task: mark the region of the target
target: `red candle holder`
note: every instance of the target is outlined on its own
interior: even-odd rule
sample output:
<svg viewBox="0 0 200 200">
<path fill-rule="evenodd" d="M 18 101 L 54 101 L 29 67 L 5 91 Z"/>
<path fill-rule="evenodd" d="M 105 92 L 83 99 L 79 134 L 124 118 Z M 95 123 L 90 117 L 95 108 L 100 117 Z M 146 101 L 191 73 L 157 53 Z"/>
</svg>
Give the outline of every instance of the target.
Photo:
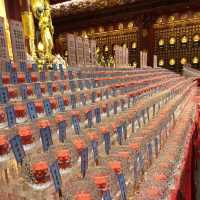
<svg viewBox="0 0 200 200">
<path fill-rule="evenodd" d="M 96 175 L 92 177 L 97 188 L 101 190 L 101 191 L 105 191 L 108 187 L 109 183 L 108 185 L 108 176 L 107 176 L 103 174 L 101 174 L 103 175 L 99 174 L 97 175 Z"/>
<path fill-rule="evenodd" d="M 80 155 L 82 151 L 83 151 L 86 146 L 85 142 L 81 139 L 79 138 L 77 138 L 73 140 L 73 145 L 74 143 L 75 148 L 79 155 Z"/>
<path fill-rule="evenodd" d="M 27 94 L 29 97 L 33 97 L 33 90 L 32 85 L 28 85 L 27 88 Z"/>
<path fill-rule="evenodd" d="M 116 160 L 117 161 L 113 160 L 115 161 L 110 161 L 108 164 L 108 165 L 114 173 L 119 174 L 120 174 L 122 169 L 121 162 Z"/>
<path fill-rule="evenodd" d="M 8 95 L 11 100 L 17 100 L 18 96 L 18 94 L 16 88 L 12 87 L 8 87 Z"/>
<path fill-rule="evenodd" d="M 33 135 L 30 127 L 20 127 L 19 130 L 19 134 L 21 138 L 23 146 L 24 145 L 28 145 L 33 143 Z"/>
<path fill-rule="evenodd" d="M 10 82 L 10 75 L 8 74 L 3 74 L 2 76 L 2 80 L 3 84 L 9 84 Z"/>
<path fill-rule="evenodd" d="M 44 110 L 44 106 L 42 102 L 43 101 L 38 101 L 34 103 L 36 104 L 35 105 L 37 113 L 39 118 L 44 116 L 45 115 Z"/>
<path fill-rule="evenodd" d="M 25 81 L 25 74 L 23 73 L 19 73 L 18 76 L 18 83 L 24 83 Z"/>
<path fill-rule="evenodd" d="M 84 192 L 79 192 L 75 195 L 74 200 L 93 200 L 93 199 L 90 193 Z"/>
<path fill-rule="evenodd" d="M 52 89 L 53 93 L 56 93 L 58 90 L 58 85 L 55 83 L 52 84 Z"/>
<path fill-rule="evenodd" d="M 31 78 L 32 82 L 37 82 L 38 80 L 38 78 L 37 73 L 33 72 L 31 74 Z"/>
<path fill-rule="evenodd" d="M 26 117 L 26 109 L 24 105 L 20 104 L 16 104 L 14 107 L 15 112 L 16 116 L 16 122 L 19 123 L 25 122 L 27 118 Z"/>
<path fill-rule="evenodd" d="M 64 96 L 63 99 L 65 107 L 68 107 L 69 105 L 69 100 L 67 96 Z"/>
<path fill-rule="evenodd" d="M 35 162 L 32 166 L 32 169 L 35 180 L 35 183 L 38 184 L 43 184 L 48 182 L 49 180 L 50 182 L 50 176 L 48 170 L 48 166 L 47 162 L 41 161 L 36 163 Z"/>
<path fill-rule="evenodd" d="M 1 156 L 5 155 L 9 153 L 10 149 L 9 143 L 5 136 L 1 135 L 0 138 L 0 156 Z"/>
<path fill-rule="evenodd" d="M 61 149 L 63 150 L 59 150 L 57 153 L 57 158 L 59 167 L 62 169 L 70 168 L 71 166 L 71 156 L 69 150 L 65 149 Z"/>
<path fill-rule="evenodd" d="M 13 63 L 12 65 L 12 69 L 13 71 L 17 71 L 18 66 L 17 63 Z"/>
<path fill-rule="evenodd" d="M 7 126 L 7 123 L 6 114 L 3 108 L 0 108 L 0 128 L 3 128 Z"/>
<path fill-rule="evenodd" d="M 27 65 L 28 72 L 29 70 L 31 73 L 32 69 L 32 65 L 33 64 L 29 63 Z"/>
<path fill-rule="evenodd" d="M 65 82 L 63 82 L 64 91 L 67 91 L 68 87 L 68 84 Z"/>
<path fill-rule="evenodd" d="M 88 138 L 89 136 L 90 141 L 98 141 L 99 138 L 97 132 L 93 131 L 88 133 Z"/>
</svg>

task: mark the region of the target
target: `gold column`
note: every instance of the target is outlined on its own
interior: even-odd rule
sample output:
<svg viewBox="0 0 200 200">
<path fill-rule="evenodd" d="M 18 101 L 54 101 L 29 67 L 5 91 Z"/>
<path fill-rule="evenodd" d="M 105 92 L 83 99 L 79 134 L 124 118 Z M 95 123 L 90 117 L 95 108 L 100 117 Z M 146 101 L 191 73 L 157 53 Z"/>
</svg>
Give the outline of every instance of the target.
<svg viewBox="0 0 200 200">
<path fill-rule="evenodd" d="M 23 11 L 21 14 L 22 17 L 22 21 L 24 33 L 25 37 L 28 39 L 29 43 L 29 48 L 28 50 L 33 58 L 36 59 L 36 55 L 35 40 L 35 32 L 34 21 L 33 16 L 31 11 Z"/>
<path fill-rule="evenodd" d="M 5 24 L 6 40 L 7 43 L 9 56 L 11 60 L 13 60 L 13 56 L 12 47 L 10 35 L 9 25 L 6 13 L 5 4 L 4 0 L 0 0 L 0 17 L 1 15 L 4 19 Z"/>
</svg>

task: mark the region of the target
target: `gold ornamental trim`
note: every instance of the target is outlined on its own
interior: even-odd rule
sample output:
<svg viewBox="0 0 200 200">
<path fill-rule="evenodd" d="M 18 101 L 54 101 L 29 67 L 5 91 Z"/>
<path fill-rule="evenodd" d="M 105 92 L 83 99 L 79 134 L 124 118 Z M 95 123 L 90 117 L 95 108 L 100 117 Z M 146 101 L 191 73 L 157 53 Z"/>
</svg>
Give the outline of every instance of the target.
<svg viewBox="0 0 200 200">
<path fill-rule="evenodd" d="M 191 17 L 193 18 L 181 19 L 180 19 L 168 22 L 169 23 L 165 23 L 161 21 L 160 23 L 158 22 L 152 26 L 156 29 L 169 28 L 174 27 L 185 26 L 193 24 L 199 24 L 200 20 L 200 17 Z"/>
<path fill-rule="evenodd" d="M 92 38 L 99 37 L 114 36 L 127 34 L 130 33 L 135 33 L 139 30 L 137 29 L 139 28 L 135 27 L 134 28 L 130 30 L 130 29 L 117 30 L 109 31 L 104 32 L 106 31 L 99 33 L 100 32 L 96 33 L 92 33 L 94 34 L 88 33 L 89 38 L 90 37 L 94 37 Z"/>
</svg>

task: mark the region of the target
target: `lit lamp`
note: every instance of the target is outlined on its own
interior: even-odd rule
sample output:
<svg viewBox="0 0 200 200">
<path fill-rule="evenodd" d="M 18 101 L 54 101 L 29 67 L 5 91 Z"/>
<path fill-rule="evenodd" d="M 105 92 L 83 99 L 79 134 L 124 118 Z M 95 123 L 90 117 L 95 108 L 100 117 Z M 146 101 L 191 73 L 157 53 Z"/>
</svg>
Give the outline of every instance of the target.
<svg viewBox="0 0 200 200">
<path fill-rule="evenodd" d="M 195 34 L 193 37 L 193 43 L 194 47 L 198 47 L 199 45 L 200 38 L 199 34 Z"/>
<path fill-rule="evenodd" d="M 159 66 L 164 66 L 164 61 L 165 60 L 161 59 L 159 61 Z"/>
<path fill-rule="evenodd" d="M 180 59 L 182 60 L 180 61 L 182 65 L 185 65 L 187 63 L 187 59 L 184 57 Z"/>
<path fill-rule="evenodd" d="M 176 63 L 174 58 L 171 58 L 169 61 L 169 65 L 172 66 L 176 65 L 174 64 Z"/>
<path fill-rule="evenodd" d="M 181 46 L 183 47 L 187 47 L 188 39 L 186 36 L 183 36 L 181 39 Z"/>
<path fill-rule="evenodd" d="M 184 35 L 181 39 L 181 43 L 184 44 L 186 44 L 188 42 L 188 38 L 185 36 Z"/>
<path fill-rule="evenodd" d="M 160 47 L 163 47 L 164 45 L 164 39 L 160 39 L 158 44 L 159 44 Z"/>
<path fill-rule="evenodd" d="M 192 64 L 196 64 L 195 65 L 199 63 L 199 61 L 198 57 L 194 56 L 196 57 L 193 57 L 192 62 Z"/>
<path fill-rule="evenodd" d="M 176 41 L 175 37 L 171 37 L 169 41 L 170 46 L 171 45 L 175 45 Z"/>
<path fill-rule="evenodd" d="M 137 44 L 138 43 L 134 42 L 132 44 L 132 49 L 136 49 L 137 48 Z"/>
<path fill-rule="evenodd" d="M 105 46 L 105 47 L 104 51 L 107 52 L 109 51 L 108 46 Z"/>
<path fill-rule="evenodd" d="M 199 42 L 200 38 L 199 34 L 195 34 L 193 37 L 193 42 Z"/>
</svg>

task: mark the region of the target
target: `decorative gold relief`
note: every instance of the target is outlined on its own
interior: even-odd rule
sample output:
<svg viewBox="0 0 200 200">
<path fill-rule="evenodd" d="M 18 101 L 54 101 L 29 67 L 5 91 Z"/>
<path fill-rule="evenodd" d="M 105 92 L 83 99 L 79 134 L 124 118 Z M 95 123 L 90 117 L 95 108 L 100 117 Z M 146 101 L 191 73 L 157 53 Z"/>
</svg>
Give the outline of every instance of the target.
<svg viewBox="0 0 200 200">
<path fill-rule="evenodd" d="M 183 13 L 185 14 L 181 15 L 180 19 L 187 19 L 188 18 L 188 14 L 187 13 Z"/>
<path fill-rule="evenodd" d="M 180 63 L 183 65 L 187 64 L 187 58 L 183 57 L 182 59 L 181 57 Z"/>
<path fill-rule="evenodd" d="M 200 40 L 200 35 L 199 34 L 195 34 L 193 37 L 193 42 L 199 42 Z"/>
<path fill-rule="evenodd" d="M 86 30 L 82 31 L 82 35 L 81 33 L 82 37 L 86 38 L 87 36 L 87 32 L 85 31 Z"/>
<path fill-rule="evenodd" d="M 171 37 L 169 41 L 170 46 L 171 45 L 173 45 L 177 42 L 176 41 L 175 37 Z"/>
<path fill-rule="evenodd" d="M 200 12 L 195 12 L 193 15 L 194 18 L 199 18 L 200 16 Z"/>
<path fill-rule="evenodd" d="M 172 66 L 174 66 L 176 62 L 174 58 L 171 58 L 169 61 L 169 65 Z"/>
<path fill-rule="evenodd" d="M 132 49 L 136 49 L 137 48 L 137 44 L 138 43 L 134 42 L 132 44 Z"/>
<path fill-rule="evenodd" d="M 134 23 L 133 22 L 129 22 L 128 25 L 128 29 L 132 29 L 134 25 Z"/>
<path fill-rule="evenodd" d="M 188 42 L 188 38 L 185 36 L 184 35 L 181 39 L 181 43 L 184 44 L 186 44 Z"/>
<path fill-rule="evenodd" d="M 164 22 L 164 18 L 163 17 L 159 17 L 156 22 L 156 23 L 161 24 Z"/>
<path fill-rule="evenodd" d="M 199 58 L 195 56 L 195 57 L 192 58 L 192 63 L 194 64 L 198 64 L 199 62 Z"/>
<path fill-rule="evenodd" d="M 161 59 L 159 61 L 159 66 L 164 66 L 164 61 L 165 60 Z"/>
<path fill-rule="evenodd" d="M 164 39 L 160 39 L 158 43 L 160 47 L 161 46 L 164 46 Z"/>
<path fill-rule="evenodd" d="M 175 20 L 175 16 L 171 15 L 173 16 L 169 16 L 168 21 L 169 23 L 173 23 Z"/>
<path fill-rule="evenodd" d="M 121 30 L 123 30 L 124 26 L 123 23 L 119 23 L 118 25 L 118 29 Z"/>
</svg>

